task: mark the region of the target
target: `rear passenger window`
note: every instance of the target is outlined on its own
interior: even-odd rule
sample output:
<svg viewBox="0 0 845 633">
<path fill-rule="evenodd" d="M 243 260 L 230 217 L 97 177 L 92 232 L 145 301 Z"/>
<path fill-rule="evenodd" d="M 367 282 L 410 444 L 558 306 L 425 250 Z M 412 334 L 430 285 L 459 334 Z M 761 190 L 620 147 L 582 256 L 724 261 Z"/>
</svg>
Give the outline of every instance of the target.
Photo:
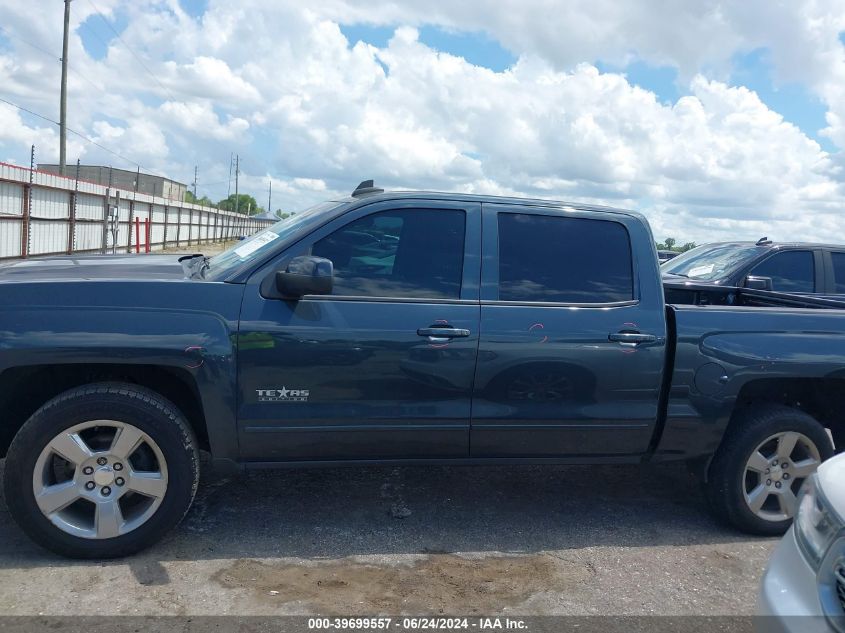
<svg viewBox="0 0 845 633">
<path fill-rule="evenodd" d="M 838 294 L 845 294 L 845 253 L 835 253 L 831 253 L 834 275 L 834 280 L 835 292 Z"/>
<path fill-rule="evenodd" d="M 498 217 L 499 237 L 499 299 L 504 301 L 582 303 L 606 303 L 633 300 L 632 254 L 628 232 L 622 224 L 610 221 L 525 214 L 499 213 Z"/>
<path fill-rule="evenodd" d="M 791 293 L 812 293 L 815 289 L 815 282 L 814 258 L 812 251 L 784 251 L 774 255 L 753 268 L 750 274 L 755 276 L 770 277 L 772 281 L 772 289 L 775 291 Z"/>
</svg>

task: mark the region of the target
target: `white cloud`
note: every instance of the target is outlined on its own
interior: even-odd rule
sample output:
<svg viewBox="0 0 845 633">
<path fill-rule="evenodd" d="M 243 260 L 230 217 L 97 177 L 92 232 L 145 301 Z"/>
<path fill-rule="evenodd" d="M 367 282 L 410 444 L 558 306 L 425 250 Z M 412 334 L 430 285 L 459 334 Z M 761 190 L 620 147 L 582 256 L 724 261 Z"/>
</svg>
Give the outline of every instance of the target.
<svg viewBox="0 0 845 633">
<path fill-rule="evenodd" d="M 168 102 L 161 105 L 159 109 L 162 126 L 172 126 L 172 128 L 180 128 L 192 134 L 192 138 L 201 137 L 224 141 L 231 141 L 244 137 L 250 127 L 249 122 L 242 118 L 229 116 L 227 121 L 223 123 L 208 102 Z"/>
<path fill-rule="evenodd" d="M 58 133 L 56 128 L 45 125 L 27 125 L 23 120 L 18 110 L 0 101 L 0 161 L 25 165 L 29 164 L 29 150 L 32 145 L 36 146 L 36 162 L 58 162 Z M 86 148 L 80 139 L 71 135 L 68 139 L 67 149 L 70 156 L 83 156 Z M 7 147 L 17 149 L 13 154 L 3 154 L 8 151 Z"/>
<path fill-rule="evenodd" d="M 321 192 L 326 191 L 326 183 L 322 179 L 306 178 L 293 178 L 293 185 L 302 189 Z"/>
<path fill-rule="evenodd" d="M 683 82 L 706 70 L 715 78 L 727 79 L 735 56 L 766 48 L 773 64 L 775 83 L 803 83 L 829 107 L 828 126 L 824 133 L 840 148 L 845 149 L 845 49 L 840 37 L 845 30 L 845 0 L 809 0 L 801 2 L 772 2 L 768 0 L 704 0 L 693 2 L 594 0 L 573 0 L 563 3 L 546 0 L 501 0 L 497 2 L 434 0 L 422 4 L 413 0 L 375 0 L 364 5 L 346 0 L 332 0 L 320 4 L 322 13 L 338 21 L 372 24 L 437 24 L 465 31 L 484 31 L 513 52 L 538 56 L 560 70 L 568 70 L 581 62 L 598 60 L 623 66 L 634 58 L 679 69 Z"/>
<path fill-rule="evenodd" d="M 845 202 L 841 156 L 831 156 L 745 88 L 729 85 L 729 69 L 734 55 L 769 46 L 778 82 L 801 80 L 829 105 L 827 137 L 845 148 L 845 50 L 837 35 L 845 26 L 845 0 L 813 0 L 803 3 L 705 1 L 697 3 L 510 0 L 495 3 L 393 0 L 364 4 L 333 0 L 316 3 L 211 0 L 201 20 L 186 15 L 174 0 L 100 3 L 101 10 L 130 18 L 121 38 L 135 54 L 114 38 L 96 14 L 88 24 L 111 43 L 103 60 L 88 58 L 78 36 L 72 39 L 71 66 L 103 90 L 71 74 L 71 121 L 75 127 L 148 168 L 190 180 L 196 164 L 212 198 L 226 197 L 230 151 L 242 155 L 241 188 L 265 203 L 268 174 L 273 176 L 274 206 L 290 209 L 350 190 L 360 180 L 372 177 L 384 185 L 597 201 L 643 209 L 654 222 L 657 237 L 670 233 L 685 241 L 726 237 L 827 238 L 845 228 L 838 211 Z M 56 111 L 57 64 L 47 56 L 30 54 L 13 41 L 11 52 L 0 50 L 0 82 L 10 99 L 44 113 Z M 520 60 L 504 72 L 494 72 L 421 44 L 415 26 L 431 24 L 488 33 L 517 54 Z M 679 67 L 688 94 L 674 103 L 663 103 L 619 74 L 598 72 L 594 61 L 624 63 L 632 58 Z M 60 20 L 34 23 L 12 0 L 0 0 L 8 26 L 49 49 L 60 37 Z M 0 136 L 0 153 L 22 155 L 25 138 L 38 138 L 38 145 L 55 145 L 54 129 L 28 126 L 6 113 Z M 347 42 L 339 26 L 340 21 L 401 25 L 385 48 Z M 114 160 L 91 146 L 74 150 L 89 159 Z M 84 3 L 75 8 L 74 25 L 87 17 Z"/>
<path fill-rule="evenodd" d="M 180 65 L 172 61 L 164 62 L 165 71 L 171 75 L 169 81 L 172 85 L 178 86 L 179 93 L 190 95 L 197 98 L 206 98 L 244 105 L 252 105 L 260 99 L 259 91 L 251 84 L 233 72 L 226 62 L 220 59 L 200 55 L 188 64 Z"/>
</svg>

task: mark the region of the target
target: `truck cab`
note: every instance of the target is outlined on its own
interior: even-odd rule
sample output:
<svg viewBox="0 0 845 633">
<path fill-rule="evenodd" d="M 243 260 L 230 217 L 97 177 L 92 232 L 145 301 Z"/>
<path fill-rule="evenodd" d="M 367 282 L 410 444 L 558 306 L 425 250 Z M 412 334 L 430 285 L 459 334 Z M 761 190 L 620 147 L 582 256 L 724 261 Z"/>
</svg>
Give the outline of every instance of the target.
<svg viewBox="0 0 845 633">
<path fill-rule="evenodd" d="M 665 362 L 666 326 L 655 259 L 636 258 L 652 240 L 645 223 L 635 214 L 526 201 L 479 201 L 474 197 L 410 194 L 373 195 L 354 201 L 354 207 L 279 251 L 247 278 L 238 335 L 238 427 L 241 458 L 248 461 L 514 457 L 600 456 L 603 460 L 646 452 L 654 429 Z M 314 293 L 305 287 L 285 297 L 275 285 L 277 271 L 315 261 L 331 261 L 333 286 Z"/>
</svg>

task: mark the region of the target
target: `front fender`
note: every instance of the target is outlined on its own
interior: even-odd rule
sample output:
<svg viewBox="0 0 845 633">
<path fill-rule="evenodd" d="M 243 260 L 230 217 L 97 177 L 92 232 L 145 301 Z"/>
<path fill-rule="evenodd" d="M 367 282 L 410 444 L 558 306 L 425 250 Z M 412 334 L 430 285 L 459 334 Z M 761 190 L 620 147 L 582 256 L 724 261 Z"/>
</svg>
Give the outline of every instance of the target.
<svg viewBox="0 0 845 633">
<path fill-rule="evenodd" d="M 30 366 L 120 364 L 179 368 L 189 374 L 194 381 L 205 416 L 211 450 L 216 457 L 237 457 L 236 416 L 236 359 L 233 341 L 237 323 L 211 311 L 185 309 L 93 307 L 54 307 L 12 307 L 0 311 L 0 370 Z"/>
</svg>

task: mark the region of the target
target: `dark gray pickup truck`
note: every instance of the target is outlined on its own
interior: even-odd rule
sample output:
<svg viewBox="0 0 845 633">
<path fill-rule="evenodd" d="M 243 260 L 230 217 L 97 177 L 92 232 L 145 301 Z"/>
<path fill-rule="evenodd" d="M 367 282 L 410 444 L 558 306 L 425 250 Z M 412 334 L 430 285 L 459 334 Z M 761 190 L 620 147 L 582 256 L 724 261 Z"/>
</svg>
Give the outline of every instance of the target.
<svg viewBox="0 0 845 633">
<path fill-rule="evenodd" d="M 636 212 L 546 201 L 435 193 L 387 193 L 366 185 L 346 199 L 321 204 L 280 223 L 215 257 L 99 256 L 15 261 L 0 267 L 0 448 L 6 454 L 5 497 L 12 516 L 37 543 L 71 557 L 125 556 L 153 543 L 180 520 L 191 504 L 199 476 L 198 450 L 208 451 L 217 464 L 245 468 L 326 464 L 417 463 L 638 463 L 686 459 L 701 476 L 714 512 L 739 529 L 765 535 L 784 531 L 793 517 L 799 485 L 845 438 L 845 314 L 834 301 L 783 307 L 760 291 L 737 292 L 732 305 L 666 306 L 650 226 Z"/>
</svg>

